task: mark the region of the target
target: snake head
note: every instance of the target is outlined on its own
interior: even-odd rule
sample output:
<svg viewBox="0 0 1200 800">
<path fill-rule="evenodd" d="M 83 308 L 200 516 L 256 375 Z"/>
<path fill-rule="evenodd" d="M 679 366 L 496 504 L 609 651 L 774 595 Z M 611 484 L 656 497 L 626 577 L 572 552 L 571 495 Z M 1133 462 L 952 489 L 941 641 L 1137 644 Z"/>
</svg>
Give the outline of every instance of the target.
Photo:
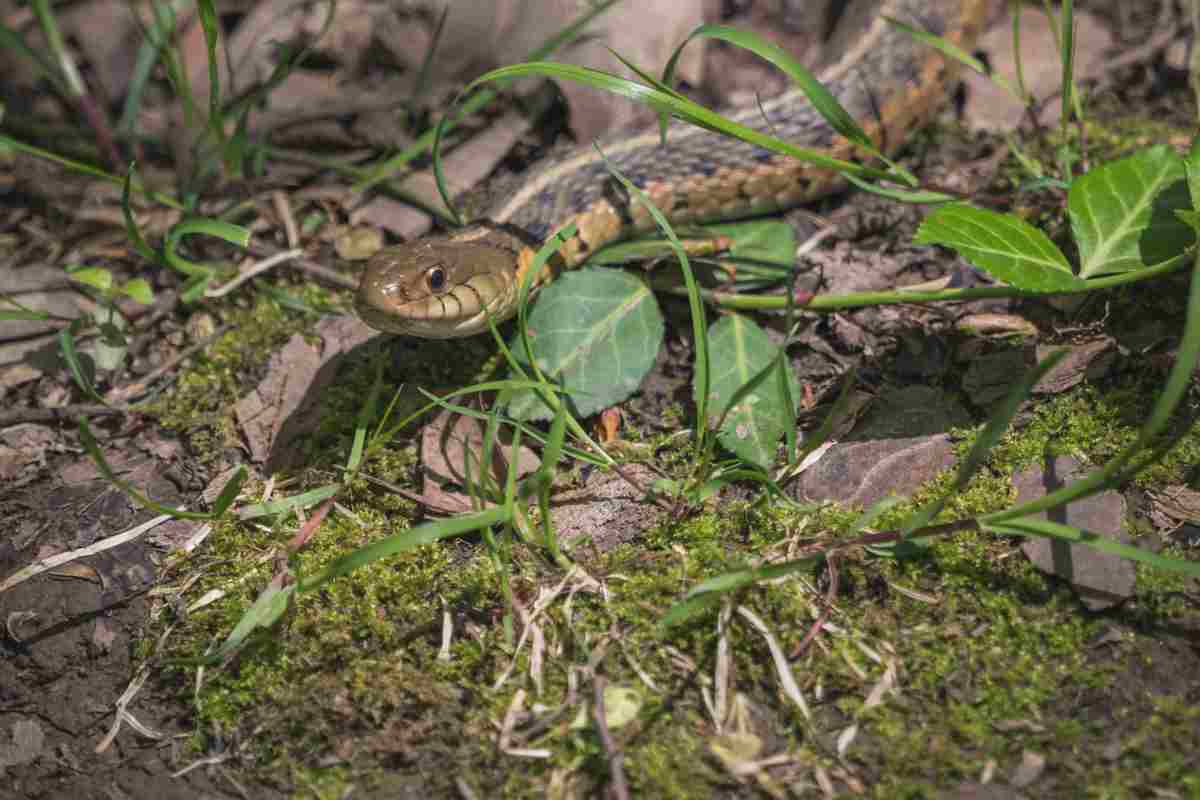
<svg viewBox="0 0 1200 800">
<path fill-rule="evenodd" d="M 510 237 L 485 229 L 469 229 L 449 236 L 431 237 L 381 250 L 369 260 L 356 297 L 356 312 L 370 326 L 389 333 L 444 339 L 465 337 L 488 330 L 488 315 L 498 324 L 513 315 L 516 303 L 517 252 Z"/>
</svg>

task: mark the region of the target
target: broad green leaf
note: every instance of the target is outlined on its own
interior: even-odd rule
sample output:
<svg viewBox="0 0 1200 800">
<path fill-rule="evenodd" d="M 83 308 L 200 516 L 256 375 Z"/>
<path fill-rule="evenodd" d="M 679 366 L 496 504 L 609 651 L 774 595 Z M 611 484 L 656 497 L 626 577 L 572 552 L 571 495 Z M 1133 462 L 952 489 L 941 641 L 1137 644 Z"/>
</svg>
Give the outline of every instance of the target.
<svg viewBox="0 0 1200 800">
<path fill-rule="evenodd" d="M 631 396 L 653 364 L 663 336 L 663 319 L 651 291 L 641 279 L 619 270 L 586 269 L 565 274 L 542 291 L 528 317 L 528 332 L 538 368 L 547 379 L 561 385 L 580 416 L 588 416 Z M 519 419 L 550 419 L 553 415 L 530 390 L 515 391 L 509 407 L 510 414 Z M 518 335 L 510 345 L 519 361 L 530 361 Z"/>
<path fill-rule="evenodd" d="M 1077 288 L 1081 281 L 1073 275 L 1066 258 L 1044 233 L 1015 216 L 977 208 L 963 203 L 955 203 L 938 208 L 924 220 L 913 241 L 920 244 L 939 244 L 953 249 L 974 265 L 1014 287 L 1028 291 L 1053 292 Z"/>
<path fill-rule="evenodd" d="M 724 447 L 747 463 L 767 467 L 774 461 L 778 442 L 784 433 L 785 422 L 791 418 L 778 373 L 777 348 L 760 327 L 747 317 L 729 313 L 710 327 L 708 335 L 713 370 L 711 381 L 709 415 L 715 422 L 724 414 L 724 420 L 717 437 Z M 791 398 L 799 397 L 799 388 L 789 370 L 788 380 L 792 387 Z"/>
<path fill-rule="evenodd" d="M 1099 166 L 1074 181 L 1069 192 L 1068 209 L 1073 232 L 1078 244 L 1083 278 L 1138 270 L 1164 262 L 1180 253 L 1195 241 L 1195 233 L 1173 212 L 1191 208 L 1183 162 L 1168 145 L 1161 145 L 1146 149 L 1126 158 Z"/>
</svg>

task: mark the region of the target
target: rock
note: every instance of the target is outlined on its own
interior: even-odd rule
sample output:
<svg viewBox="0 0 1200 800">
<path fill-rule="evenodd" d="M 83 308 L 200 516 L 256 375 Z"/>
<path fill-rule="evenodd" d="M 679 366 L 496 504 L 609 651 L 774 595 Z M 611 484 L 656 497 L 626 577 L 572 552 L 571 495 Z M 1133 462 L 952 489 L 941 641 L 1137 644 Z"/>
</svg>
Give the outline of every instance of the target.
<svg viewBox="0 0 1200 800">
<path fill-rule="evenodd" d="M 1071 584 L 1080 600 L 1091 610 L 1098 611 L 1118 604 L 1132 595 L 1135 587 L 1136 572 L 1132 561 L 1083 545 L 1038 537 L 1025 540 L 1021 549 L 1039 570 L 1062 578 Z M 1125 513 L 1125 501 L 1120 493 L 1109 490 L 1047 513 L 1041 513 L 1040 517 L 1125 543 L 1132 541 L 1122 530 Z M 1059 488 L 1088 472 L 1085 467 L 1069 456 L 1057 456 L 1047 467 L 1033 467 L 1014 476 L 1013 481 L 1018 493 L 1018 502 L 1031 501 Z"/>
<path fill-rule="evenodd" d="M 657 506 L 615 472 L 595 470 L 582 488 L 554 495 L 551 499 L 551 515 L 555 532 L 563 548 L 570 547 L 588 536 L 598 549 L 606 551 L 634 539 L 657 521 L 661 512 Z M 629 464 L 622 467 L 624 473 L 639 486 L 649 488 L 658 476 L 642 465 Z"/>
<path fill-rule="evenodd" d="M 956 462 L 951 441 L 944 431 L 951 427 L 970 424 L 971 420 L 964 408 L 939 390 L 923 386 L 911 386 L 884 394 L 876 399 L 862 422 L 845 441 L 836 444 L 792 484 L 789 490 L 801 502 L 830 500 L 845 504 L 866 507 L 892 494 L 908 495 L 942 470 L 954 467 Z"/>
</svg>

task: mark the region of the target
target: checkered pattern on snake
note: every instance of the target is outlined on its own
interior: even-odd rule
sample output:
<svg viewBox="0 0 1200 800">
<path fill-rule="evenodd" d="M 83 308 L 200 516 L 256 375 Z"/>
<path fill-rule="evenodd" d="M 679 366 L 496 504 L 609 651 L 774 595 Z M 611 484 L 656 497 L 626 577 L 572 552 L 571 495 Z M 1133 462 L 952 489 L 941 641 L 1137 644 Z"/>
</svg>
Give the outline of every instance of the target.
<svg viewBox="0 0 1200 800">
<path fill-rule="evenodd" d="M 515 313 L 518 286 L 542 239 L 572 220 L 579 230 L 534 282 L 542 285 L 560 270 L 576 266 L 599 247 L 654 227 L 648 211 L 616 189 L 602 156 L 590 145 L 557 151 L 523 173 L 493 182 L 473 204 L 484 209 L 480 219 L 462 230 L 384 249 L 370 260 L 355 305 L 364 322 L 381 330 L 427 338 L 454 338 L 486 331 L 489 314 L 498 323 Z M 673 122 L 663 145 L 657 128 L 611 136 L 599 142 L 599 149 L 613 166 L 645 192 L 672 223 L 728 220 L 767 213 L 811 201 L 842 187 L 837 174 L 682 122 Z M 818 73 L 818 78 L 884 152 L 892 152 L 945 101 L 955 64 L 886 21 L 889 16 L 969 48 L 981 30 L 986 0 L 875 0 L 862 15 L 863 30 L 835 63 Z M 834 132 L 797 89 L 766 101 L 723 111 L 732 121 L 834 158 L 857 161 L 863 158 L 850 143 Z"/>
</svg>

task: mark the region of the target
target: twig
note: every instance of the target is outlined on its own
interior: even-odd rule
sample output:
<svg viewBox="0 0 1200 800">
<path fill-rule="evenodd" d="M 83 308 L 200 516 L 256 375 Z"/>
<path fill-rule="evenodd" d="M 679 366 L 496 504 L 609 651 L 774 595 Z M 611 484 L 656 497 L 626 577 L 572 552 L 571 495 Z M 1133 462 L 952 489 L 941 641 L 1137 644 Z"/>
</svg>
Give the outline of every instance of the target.
<svg viewBox="0 0 1200 800">
<path fill-rule="evenodd" d="M 182 362 L 207 347 L 230 329 L 230 325 L 226 323 L 218 327 L 213 333 L 178 353 L 170 359 L 135 382 L 119 387 L 115 387 L 107 393 L 105 399 L 114 403 L 127 402 L 145 392 L 149 386 L 171 371 Z"/>
<path fill-rule="evenodd" d="M 604 690 L 606 681 L 602 675 L 597 674 L 594 678 L 594 691 L 593 716 L 599 737 L 609 762 L 610 783 L 613 796 L 619 800 L 630 800 L 630 795 L 623 767 L 623 754 L 617 747 L 607 726 L 604 702 Z"/>
<path fill-rule="evenodd" d="M 471 509 L 468 508 L 453 508 L 441 505 L 423 496 L 398 486 L 392 483 L 364 472 L 360 472 L 357 474 L 368 482 L 404 497 L 430 511 L 449 516 L 465 513 Z"/>
<path fill-rule="evenodd" d="M 336 287 L 354 289 L 358 288 L 358 280 L 352 277 L 347 276 L 305 257 L 295 257 L 288 263 L 292 268 L 296 268 Z M 252 244 L 245 249 L 254 256 L 260 258 L 269 258 L 283 252 L 274 248 L 261 245 Z"/>
<path fill-rule="evenodd" d="M 789 655 L 789 660 L 795 660 L 800 657 L 827 621 L 837 595 L 838 585 L 838 572 L 836 568 L 835 558 L 830 557 L 825 560 L 829 574 L 829 586 L 817 618 L 806 634 Z"/>
<path fill-rule="evenodd" d="M 298 248 L 279 252 L 266 258 L 240 274 L 223 286 L 212 289 L 206 291 L 204 296 L 209 299 L 222 298 L 246 282 L 266 272 L 287 261 L 298 258 L 304 252 Z"/>
<path fill-rule="evenodd" d="M 82 417 L 116 416 L 140 414 L 139 410 L 126 407 L 91 404 L 75 404 L 56 408 L 26 408 L 0 412 L 0 429 L 23 423 L 40 423 L 60 421 L 69 421 L 73 422 Z"/>
<path fill-rule="evenodd" d="M 37 575 L 78 559 L 91 556 L 136 539 L 171 518 L 170 515 L 160 515 L 122 533 L 102 539 L 90 546 L 57 554 L 38 561 L 18 571 L 0 582 L 0 593 L 5 591 Z"/>
</svg>

